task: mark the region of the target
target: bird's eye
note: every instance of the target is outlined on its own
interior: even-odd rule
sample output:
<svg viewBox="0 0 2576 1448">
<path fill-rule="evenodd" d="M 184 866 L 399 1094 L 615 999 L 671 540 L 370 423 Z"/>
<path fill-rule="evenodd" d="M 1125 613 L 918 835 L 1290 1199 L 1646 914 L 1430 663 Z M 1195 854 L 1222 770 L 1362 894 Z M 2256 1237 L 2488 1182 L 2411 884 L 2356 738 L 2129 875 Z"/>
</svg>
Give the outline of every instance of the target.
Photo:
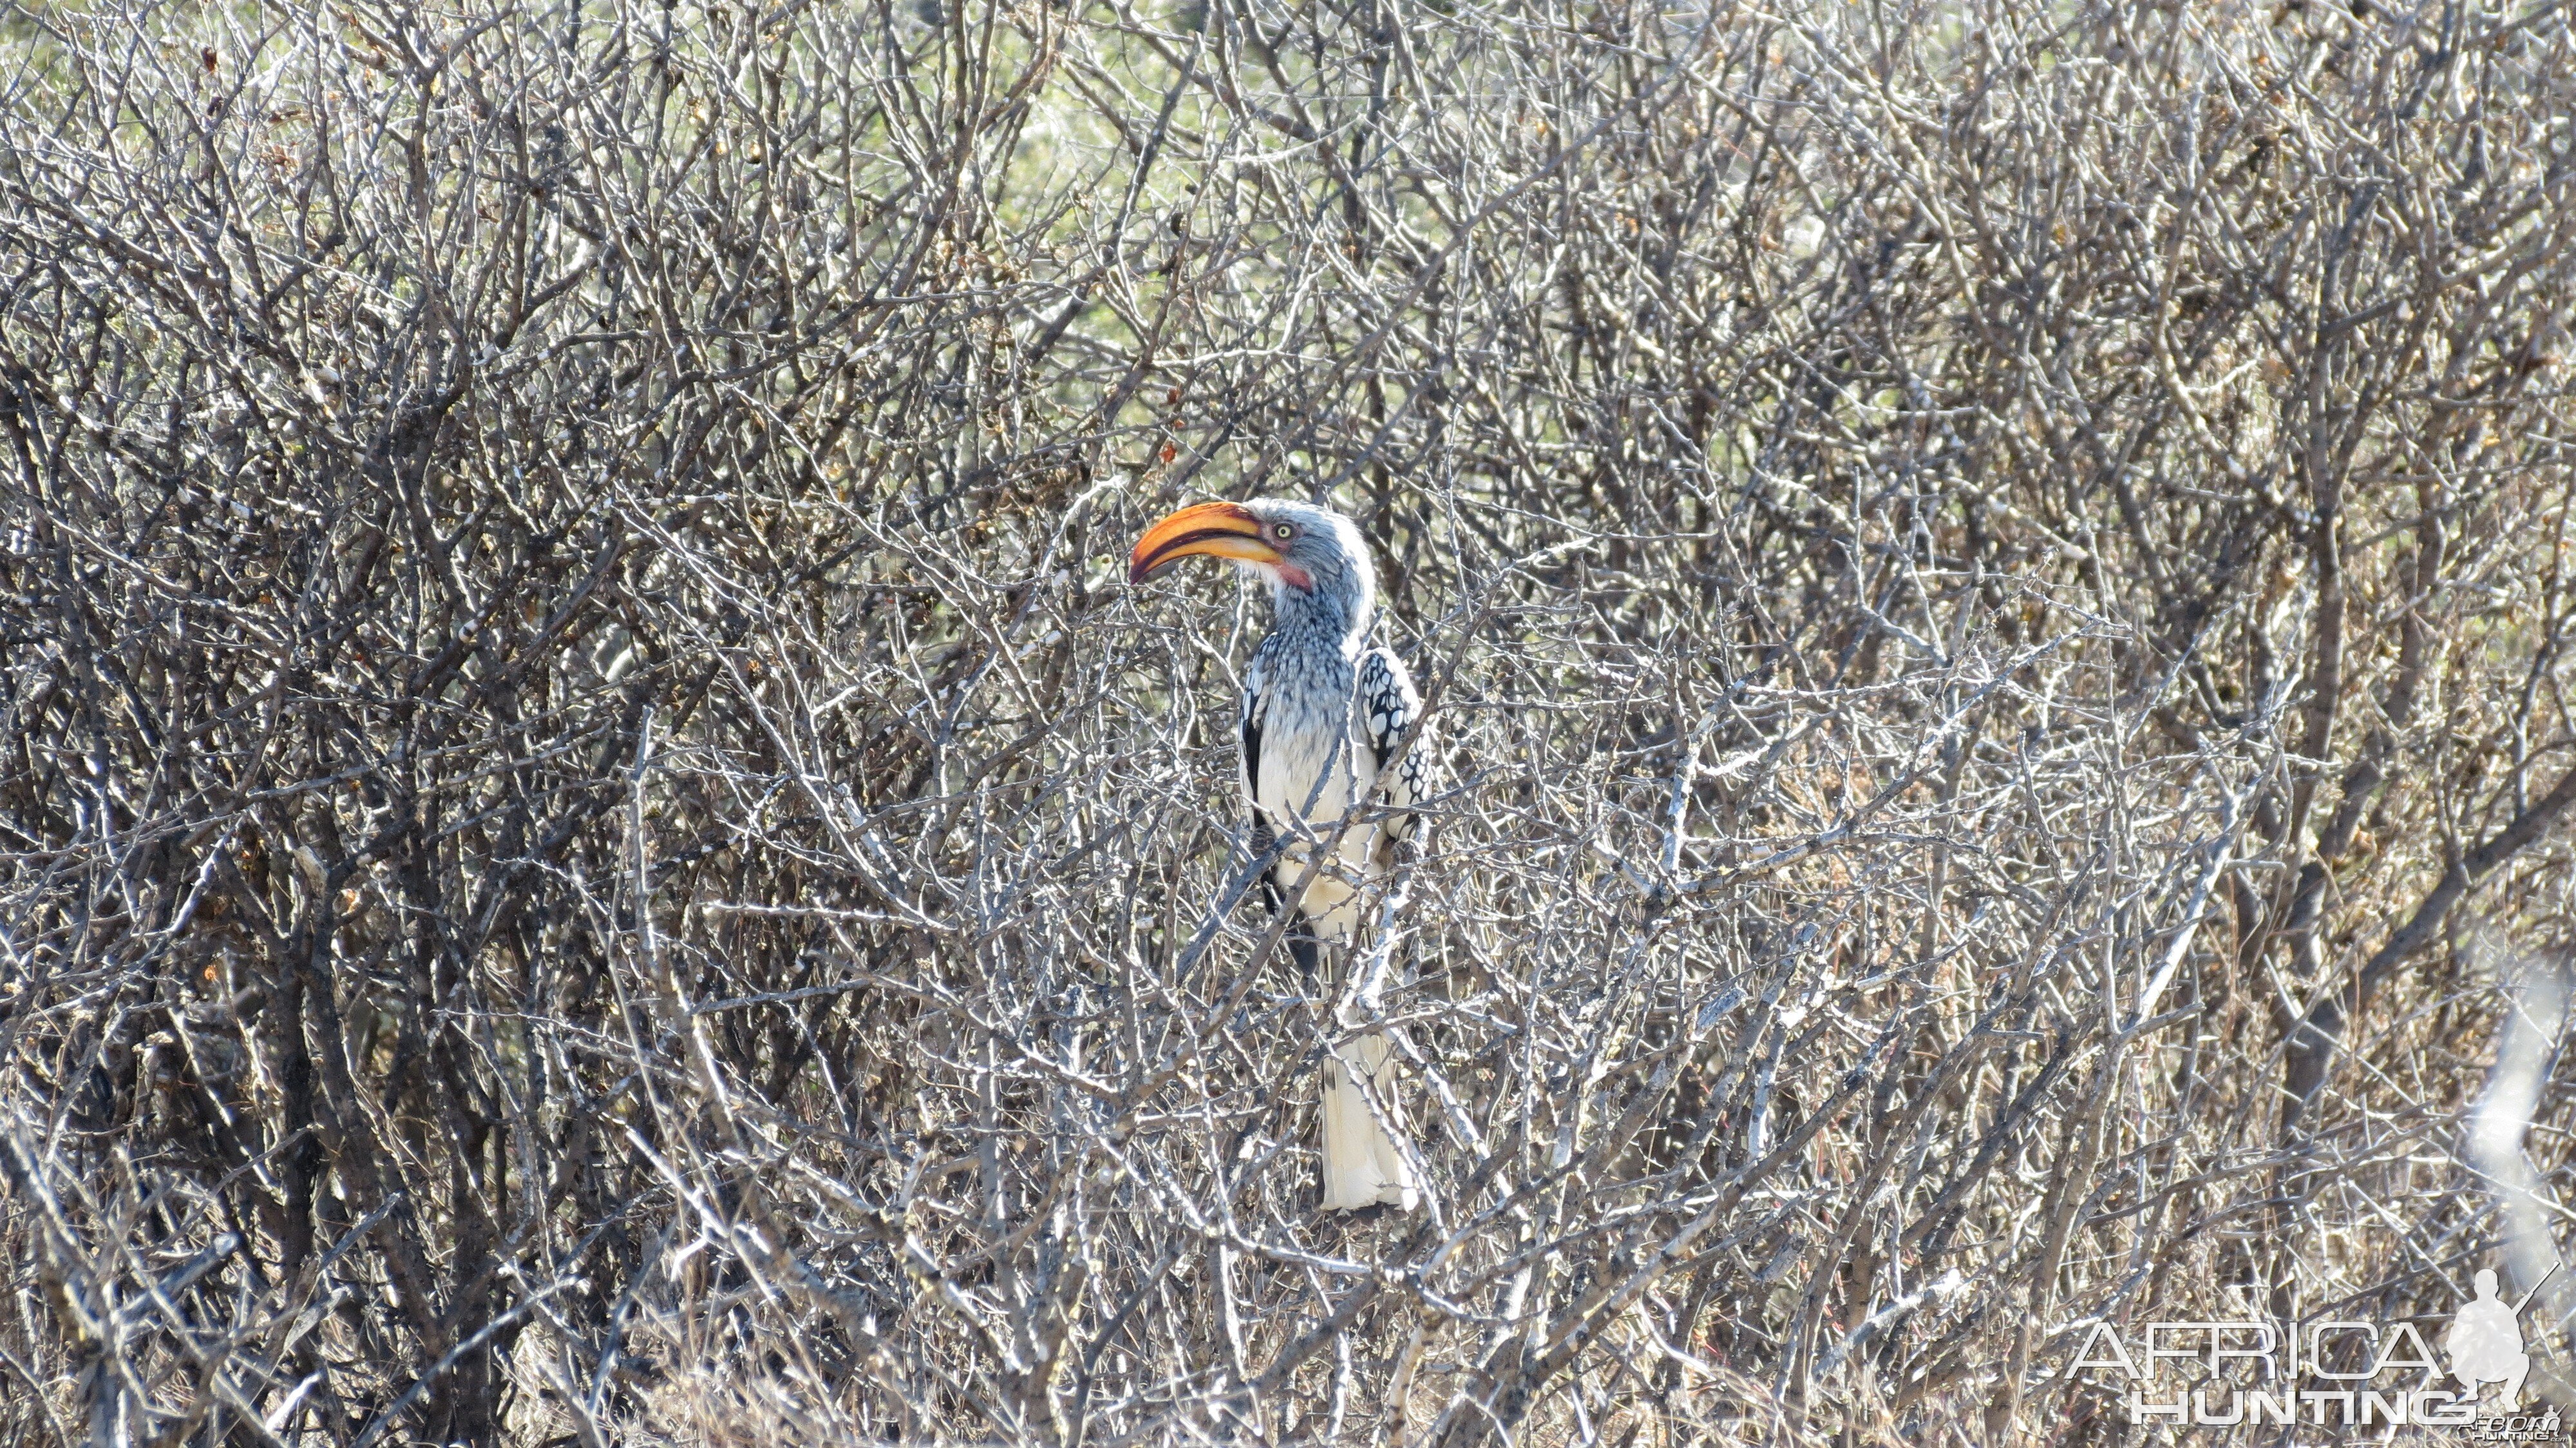
<svg viewBox="0 0 2576 1448">
<path fill-rule="evenodd" d="M 1274 524 L 1273 532 L 1275 537 L 1283 542 L 1294 536 L 1295 530 L 1292 525 L 1285 523 Z"/>
</svg>

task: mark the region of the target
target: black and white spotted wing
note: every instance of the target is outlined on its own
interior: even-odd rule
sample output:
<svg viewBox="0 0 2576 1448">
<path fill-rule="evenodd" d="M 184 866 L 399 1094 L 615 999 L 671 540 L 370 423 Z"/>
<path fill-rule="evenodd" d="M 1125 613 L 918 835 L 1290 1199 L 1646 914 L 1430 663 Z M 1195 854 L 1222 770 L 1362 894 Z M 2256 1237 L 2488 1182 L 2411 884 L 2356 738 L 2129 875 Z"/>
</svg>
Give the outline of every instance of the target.
<svg viewBox="0 0 2576 1448">
<path fill-rule="evenodd" d="M 1410 725 L 1421 714 L 1421 700 L 1401 661 L 1388 649 L 1372 649 L 1361 662 L 1356 683 L 1356 706 L 1361 731 L 1371 752 L 1373 773 L 1382 770 Z M 1385 781 L 1384 802 L 1402 812 L 1389 822 L 1383 839 L 1390 845 L 1410 833 L 1414 821 L 1409 809 L 1426 795 L 1428 749 L 1425 741 L 1416 739 L 1406 750 L 1393 778 Z"/>
</svg>

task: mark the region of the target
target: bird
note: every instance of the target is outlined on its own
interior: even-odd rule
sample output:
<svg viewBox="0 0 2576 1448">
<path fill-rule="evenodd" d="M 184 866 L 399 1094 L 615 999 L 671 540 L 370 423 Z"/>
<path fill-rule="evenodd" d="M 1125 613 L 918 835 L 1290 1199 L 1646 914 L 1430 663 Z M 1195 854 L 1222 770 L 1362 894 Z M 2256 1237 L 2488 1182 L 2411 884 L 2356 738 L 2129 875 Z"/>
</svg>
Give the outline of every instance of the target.
<svg viewBox="0 0 2576 1448">
<path fill-rule="evenodd" d="M 1311 980 L 1323 944 L 1349 945 L 1358 936 L 1361 888 L 1390 868 L 1394 849 L 1413 827 L 1413 807 L 1425 797 L 1426 751 L 1419 740 L 1403 749 L 1382 789 L 1389 813 L 1343 820 L 1355 803 L 1366 804 L 1423 706 L 1408 672 L 1393 651 L 1368 645 L 1376 604 L 1374 565 L 1365 539 L 1352 519 L 1328 508 L 1282 499 L 1200 503 L 1165 516 L 1140 536 L 1130 556 L 1129 583 L 1137 586 L 1191 555 L 1220 558 L 1269 586 L 1274 626 L 1253 652 L 1238 716 L 1241 786 L 1249 803 L 1256 856 L 1288 840 L 1263 882 L 1273 907 L 1292 916 L 1287 940 L 1292 957 Z M 1321 1115 L 1322 1209 L 1334 1213 L 1386 1206 L 1410 1212 L 1420 1198 L 1417 1171 L 1389 1129 L 1399 1129 L 1389 1042 L 1379 1033 L 1359 1032 L 1327 1055 Z M 1294 896 L 1316 846 L 1327 842 L 1344 827 L 1336 859 Z M 1360 1024 L 1356 1001 L 1336 1014 L 1345 1030 Z"/>
</svg>

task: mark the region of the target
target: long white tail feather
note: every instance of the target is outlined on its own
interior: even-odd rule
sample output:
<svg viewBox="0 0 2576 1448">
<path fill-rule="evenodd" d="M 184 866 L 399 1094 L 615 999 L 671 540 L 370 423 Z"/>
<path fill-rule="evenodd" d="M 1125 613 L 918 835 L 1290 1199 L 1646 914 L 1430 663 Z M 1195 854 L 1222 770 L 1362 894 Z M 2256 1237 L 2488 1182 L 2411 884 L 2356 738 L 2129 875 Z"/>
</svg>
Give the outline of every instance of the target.
<svg viewBox="0 0 2576 1448">
<path fill-rule="evenodd" d="M 1348 1039 L 1326 1060 L 1321 1125 L 1324 1211 L 1351 1211 L 1385 1204 L 1410 1212 L 1420 1200 L 1419 1181 L 1397 1140 L 1388 1133 L 1407 1130 L 1398 1106 L 1396 1066 L 1391 1042 L 1381 1033 L 1369 1032 Z M 1402 873 L 1379 905 L 1379 921 L 1366 946 L 1345 956 L 1351 976 L 1333 1014 L 1344 1029 L 1353 1029 L 1378 1015 L 1400 933 L 1395 924 L 1409 895 L 1409 873 Z M 1360 895 L 1352 882 L 1319 872 L 1303 901 L 1319 938 L 1348 946 L 1359 933 Z"/>
<path fill-rule="evenodd" d="M 1386 1203 L 1410 1211 L 1418 1199 L 1417 1183 L 1400 1149 L 1372 1113 L 1359 1081 L 1363 1072 L 1381 1109 L 1393 1120 L 1395 1103 L 1391 1045 L 1380 1035 L 1368 1035 L 1346 1042 L 1326 1061 L 1322 1108 L 1323 1208 L 1342 1212 Z"/>
</svg>

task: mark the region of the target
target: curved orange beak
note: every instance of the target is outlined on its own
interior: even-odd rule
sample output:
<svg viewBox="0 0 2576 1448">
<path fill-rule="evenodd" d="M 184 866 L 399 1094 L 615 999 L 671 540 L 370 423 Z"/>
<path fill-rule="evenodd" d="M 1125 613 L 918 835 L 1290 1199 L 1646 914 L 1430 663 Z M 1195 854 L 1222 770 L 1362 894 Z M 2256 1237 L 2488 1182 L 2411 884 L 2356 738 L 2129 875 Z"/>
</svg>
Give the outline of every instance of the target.
<svg viewBox="0 0 2576 1448">
<path fill-rule="evenodd" d="M 1177 560 L 1194 554 L 1276 566 L 1285 557 L 1266 540 L 1264 525 L 1253 513 L 1234 503 L 1212 502 L 1179 510 L 1153 525 L 1137 542 L 1131 554 L 1129 583 L 1139 584 Z"/>
</svg>

